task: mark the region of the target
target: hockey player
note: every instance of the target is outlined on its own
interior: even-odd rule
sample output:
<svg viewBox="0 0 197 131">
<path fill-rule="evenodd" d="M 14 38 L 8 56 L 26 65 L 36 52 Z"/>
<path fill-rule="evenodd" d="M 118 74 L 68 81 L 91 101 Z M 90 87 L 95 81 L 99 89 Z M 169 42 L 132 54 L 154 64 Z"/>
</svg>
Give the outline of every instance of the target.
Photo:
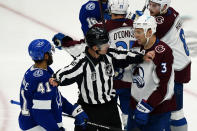
<svg viewBox="0 0 197 131">
<path fill-rule="evenodd" d="M 101 2 L 102 7 L 101 7 L 104 14 L 104 19 L 109 19 L 110 17 L 107 12 L 107 4 L 108 0 L 89 0 L 88 2 L 83 5 L 82 6 L 80 10 L 79 18 L 81 25 L 82 30 L 85 36 L 86 33 L 89 29 L 90 28 L 97 23 L 102 21 L 101 13 L 99 5 L 99 2 Z"/>
<path fill-rule="evenodd" d="M 55 73 L 54 78 L 50 78 L 50 83 L 56 87 L 59 83 L 61 86 L 71 84 L 77 82 L 80 91 L 78 103 L 79 103 L 87 114 L 90 121 L 104 125 L 108 126 L 112 126 L 117 128 L 121 128 L 121 124 L 118 110 L 117 106 L 117 102 L 115 98 L 116 93 L 113 87 L 114 68 L 119 67 L 125 68 L 130 64 L 143 62 L 143 58 L 144 59 L 149 62 L 151 57 L 155 54 L 152 52 L 148 52 L 145 56 L 141 55 L 137 55 L 129 51 L 125 51 L 109 48 L 108 40 L 109 42 L 108 33 L 103 28 L 99 27 L 92 27 L 87 33 L 85 38 L 88 46 L 86 47 L 85 51 L 78 56 L 74 58 L 74 61 L 68 66 L 59 70 L 59 71 Z M 87 131 L 97 131 L 97 129 L 87 125 Z M 81 129 L 75 127 L 76 131 L 80 131 Z M 98 131 L 110 131 L 108 130 L 102 130 L 102 128 Z"/>
<path fill-rule="evenodd" d="M 26 72 L 23 79 L 20 90 L 20 103 L 21 111 L 19 117 L 19 125 L 22 131 L 65 131 L 62 122 L 62 112 L 64 112 L 75 117 L 75 124 L 84 127 L 86 126 L 85 119 L 89 119 L 86 114 L 78 104 L 73 105 L 67 101 L 67 99 L 63 97 L 57 88 L 52 87 L 49 83 L 49 79 L 53 73 L 53 70 L 48 66 L 53 63 L 52 54 L 53 49 L 51 45 L 47 40 L 43 39 L 34 39 L 30 44 L 28 48 L 28 52 L 35 64 L 30 67 Z"/>
<path fill-rule="evenodd" d="M 187 122 L 183 112 L 183 83 L 188 83 L 190 80 L 190 74 L 191 62 L 189 54 L 189 50 L 187 46 L 184 34 L 184 30 L 182 28 L 182 22 L 179 13 L 173 9 L 170 5 L 171 0 L 149 0 L 149 4 L 148 6 L 150 13 L 150 15 L 154 16 L 157 22 L 157 29 L 156 36 L 167 44 L 172 48 L 173 52 L 174 59 L 175 79 L 175 95 L 176 97 L 177 107 L 176 111 L 172 113 L 171 120 L 172 131 L 187 131 Z"/>
<path fill-rule="evenodd" d="M 148 16 L 144 15 L 140 17 L 134 23 L 134 35 L 137 40 L 134 44 L 132 49 L 137 52 L 143 54 L 148 51 L 154 51 L 155 55 L 153 61 L 148 63 L 144 62 L 140 64 L 133 65 L 132 70 L 132 74 L 133 80 L 132 78 L 131 99 L 131 110 L 129 110 L 128 127 L 128 131 L 130 131 L 137 127 L 142 131 L 170 131 L 170 116 L 172 110 L 176 109 L 176 103 L 174 95 L 174 79 L 173 58 L 172 49 L 166 44 L 158 39 L 155 34 L 156 30 L 157 24 L 153 16 Z"/>
</svg>

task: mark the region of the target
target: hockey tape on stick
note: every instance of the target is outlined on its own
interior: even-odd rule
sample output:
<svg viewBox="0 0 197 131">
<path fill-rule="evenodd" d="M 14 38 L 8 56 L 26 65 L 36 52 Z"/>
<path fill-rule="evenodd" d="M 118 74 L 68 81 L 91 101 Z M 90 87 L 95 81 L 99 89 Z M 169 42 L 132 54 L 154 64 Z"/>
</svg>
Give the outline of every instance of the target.
<svg viewBox="0 0 197 131">
<path fill-rule="evenodd" d="M 93 126 L 105 129 L 115 131 L 127 131 L 125 130 L 124 130 L 117 128 L 109 126 L 106 126 L 95 123 L 88 121 L 87 120 L 87 124 Z M 73 116 L 66 114 L 62 114 L 62 116 L 70 117 L 71 118 L 75 118 Z"/>
</svg>

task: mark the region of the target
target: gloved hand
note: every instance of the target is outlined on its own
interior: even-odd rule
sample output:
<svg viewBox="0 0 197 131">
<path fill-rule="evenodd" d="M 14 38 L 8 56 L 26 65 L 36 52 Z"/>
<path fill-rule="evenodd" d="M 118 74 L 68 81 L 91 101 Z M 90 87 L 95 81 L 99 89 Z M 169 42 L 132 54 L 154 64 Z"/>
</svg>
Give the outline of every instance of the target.
<svg viewBox="0 0 197 131">
<path fill-rule="evenodd" d="M 146 125 L 148 121 L 149 114 L 153 109 L 151 106 L 144 102 L 146 101 L 142 100 L 140 103 L 139 101 L 134 112 L 134 118 L 137 123 L 141 125 Z"/>
<path fill-rule="evenodd" d="M 137 10 L 136 10 L 134 15 L 132 19 L 133 20 L 139 19 L 137 18 L 141 16 L 142 16 L 144 12 Z"/>
<path fill-rule="evenodd" d="M 88 116 L 87 115 L 83 110 L 81 106 L 82 105 L 74 104 L 73 109 L 72 116 L 75 117 L 75 123 L 74 121 L 75 125 L 77 125 L 81 126 L 83 130 L 86 128 L 86 123 L 88 120 Z"/>
<path fill-rule="evenodd" d="M 54 43 L 56 47 L 57 48 L 61 50 L 62 46 L 64 46 L 69 42 L 74 40 L 70 37 L 69 36 L 65 36 L 64 34 L 60 33 L 59 33 L 55 35 L 54 36 L 52 39 L 52 40 Z"/>
<path fill-rule="evenodd" d="M 64 127 L 60 127 L 59 130 L 60 131 L 66 131 Z"/>
</svg>

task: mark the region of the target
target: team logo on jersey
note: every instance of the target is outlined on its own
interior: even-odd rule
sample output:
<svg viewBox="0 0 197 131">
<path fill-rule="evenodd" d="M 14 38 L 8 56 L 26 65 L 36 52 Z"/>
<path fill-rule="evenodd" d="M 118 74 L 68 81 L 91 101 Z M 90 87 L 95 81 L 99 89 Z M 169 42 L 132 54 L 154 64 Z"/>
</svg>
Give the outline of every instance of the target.
<svg viewBox="0 0 197 131">
<path fill-rule="evenodd" d="M 105 71 L 106 75 L 111 76 L 113 75 L 112 65 L 111 64 L 107 64 L 105 67 Z"/>
<path fill-rule="evenodd" d="M 34 77 L 38 77 L 43 76 L 43 71 L 41 70 L 36 70 L 33 74 Z"/>
<path fill-rule="evenodd" d="M 96 72 L 95 71 L 91 73 L 91 77 L 92 81 L 96 81 Z"/>
<path fill-rule="evenodd" d="M 163 45 L 159 45 L 155 47 L 155 51 L 158 53 L 161 53 L 165 51 L 165 47 Z"/>
<path fill-rule="evenodd" d="M 158 16 L 154 19 L 156 19 L 157 24 L 163 24 L 164 20 L 165 19 L 161 16 Z"/>
<path fill-rule="evenodd" d="M 135 83 L 136 84 L 138 88 L 143 88 L 145 84 L 144 77 L 144 70 L 141 66 L 137 65 L 138 66 L 134 66 L 132 71 L 133 73 L 133 78 L 132 79 L 133 83 Z"/>
<path fill-rule="evenodd" d="M 91 2 L 90 3 L 86 5 L 86 9 L 89 10 L 94 10 L 95 8 L 95 3 Z"/>
</svg>

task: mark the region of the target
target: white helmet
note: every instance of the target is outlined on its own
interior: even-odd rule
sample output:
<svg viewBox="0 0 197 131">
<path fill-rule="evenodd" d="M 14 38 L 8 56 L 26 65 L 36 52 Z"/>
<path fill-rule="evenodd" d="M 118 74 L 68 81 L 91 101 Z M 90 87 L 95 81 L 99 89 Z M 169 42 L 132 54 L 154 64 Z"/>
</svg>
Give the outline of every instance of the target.
<svg viewBox="0 0 197 131">
<path fill-rule="evenodd" d="M 166 11 L 169 7 L 171 2 L 171 0 L 149 0 L 149 2 L 153 2 L 159 4 L 160 4 L 161 8 L 160 6 L 160 11 L 161 14 Z M 164 5 L 167 5 L 167 8 L 163 11 L 161 11 L 163 9 Z"/>
<path fill-rule="evenodd" d="M 108 3 L 108 8 L 110 11 L 110 13 L 117 14 L 127 14 L 127 10 L 129 6 L 128 0 L 109 0 Z"/>
<path fill-rule="evenodd" d="M 145 35 L 148 30 L 149 29 L 153 30 L 152 31 L 152 33 L 153 35 L 156 31 L 157 23 L 154 17 L 152 16 L 147 15 L 143 15 L 141 16 L 135 21 L 133 25 L 134 29 L 136 28 L 140 28 L 144 29 L 144 30 Z"/>
</svg>

